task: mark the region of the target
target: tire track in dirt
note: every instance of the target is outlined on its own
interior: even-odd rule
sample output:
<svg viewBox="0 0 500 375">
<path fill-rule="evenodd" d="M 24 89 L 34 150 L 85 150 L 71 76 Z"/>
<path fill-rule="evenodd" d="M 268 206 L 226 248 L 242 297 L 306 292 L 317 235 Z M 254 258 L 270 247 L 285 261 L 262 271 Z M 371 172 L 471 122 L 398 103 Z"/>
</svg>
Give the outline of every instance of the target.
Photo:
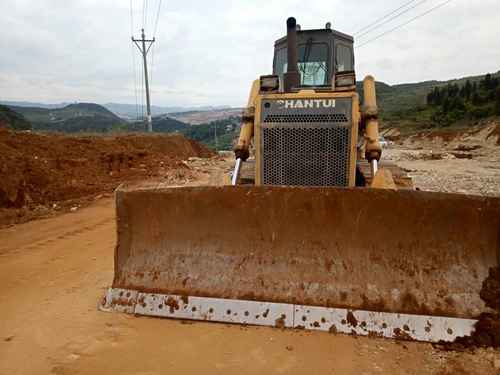
<svg viewBox="0 0 500 375">
<path fill-rule="evenodd" d="M 12 230 L 12 228 L 0 230 L 0 236 L 4 238 L 0 245 L 0 258 L 8 255 L 19 254 L 26 252 L 37 251 L 49 245 L 53 245 L 59 241 L 78 236 L 97 229 L 102 226 L 114 223 L 114 216 L 110 215 L 104 218 L 94 219 L 90 222 L 77 222 L 73 223 L 74 214 L 66 214 L 53 219 L 60 222 L 59 226 L 54 226 L 33 236 L 29 236 L 20 239 L 16 237 L 22 226 L 26 226 L 27 231 L 31 230 L 36 222 L 27 223 L 19 226 L 16 230 Z M 112 205 L 111 200 L 103 204 Z M 17 238 L 13 241 L 9 241 L 9 238 Z"/>
</svg>

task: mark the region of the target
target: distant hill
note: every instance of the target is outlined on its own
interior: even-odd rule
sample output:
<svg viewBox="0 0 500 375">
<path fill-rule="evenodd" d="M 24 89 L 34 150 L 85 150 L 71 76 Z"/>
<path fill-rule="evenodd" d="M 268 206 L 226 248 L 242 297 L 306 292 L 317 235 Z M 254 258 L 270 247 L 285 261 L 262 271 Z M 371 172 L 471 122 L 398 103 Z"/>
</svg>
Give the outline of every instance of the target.
<svg viewBox="0 0 500 375">
<path fill-rule="evenodd" d="M 230 110 L 232 108 L 226 105 L 212 106 L 162 106 L 152 105 L 151 109 L 153 117 L 164 114 L 179 114 L 189 112 L 206 112 Z M 136 121 L 138 116 L 141 117 L 144 112 L 145 114 L 145 108 L 140 104 L 137 106 L 133 104 L 114 103 L 110 102 L 101 105 L 123 119 L 131 121 Z M 50 109 L 57 109 L 62 108 L 74 103 L 62 102 L 64 103 L 51 104 L 35 102 L 21 101 L 0 101 L 0 104 L 11 107 L 28 107 Z"/>
<path fill-rule="evenodd" d="M 167 106 L 163 106 L 151 105 L 151 111 L 153 116 L 156 116 L 164 114 L 181 113 L 195 111 L 215 111 L 227 109 L 232 108 L 228 106 L 201 106 L 197 107 Z M 140 117 L 145 111 L 142 105 L 137 106 L 133 104 L 107 103 L 103 105 L 105 107 L 122 118 L 130 120 L 135 119 L 136 120 L 138 113 Z"/>
<path fill-rule="evenodd" d="M 45 108 L 12 106 L 9 108 L 21 114 L 33 124 L 33 130 L 54 131 L 73 133 L 78 132 L 105 132 L 121 128 L 126 122 L 107 109 L 97 104 L 89 103 L 79 103 L 68 105 L 62 108 L 49 109 Z"/>
<path fill-rule="evenodd" d="M 174 118 L 180 121 L 187 123 L 191 125 L 196 125 L 205 124 L 216 121 L 228 119 L 232 117 L 240 116 L 243 111 L 243 108 L 227 108 L 223 109 L 220 109 L 189 111 L 177 113 L 169 113 L 169 117 Z"/>
<path fill-rule="evenodd" d="M 16 130 L 31 130 L 32 126 L 30 122 L 19 113 L 18 113 L 6 106 L 0 105 L 0 128 L 4 127 Z"/>
<path fill-rule="evenodd" d="M 202 124 L 194 125 L 190 125 L 164 115 L 153 117 L 153 131 L 164 133 L 178 133 L 182 134 L 188 138 L 195 140 L 212 148 L 220 150 L 228 150 L 232 149 L 232 143 L 234 138 L 238 136 L 241 119 L 238 115 Z M 128 124 L 128 131 L 144 131 L 145 126 L 144 122 L 137 122 L 132 124 Z"/>
<path fill-rule="evenodd" d="M 201 124 L 187 128 L 183 133 L 187 137 L 193 139 L 206 145 L 214 149 L 221 150 L 231 150 L 233 146 L 233 141 L 239 134 L 241 121 L 241 117 L 237 116 L 234 116 L 229 118 L 213 121 L 205 124 Z"/>
<path fill-rule="evenodd" d="M 185 133 L 190 126 L 187 124 L 179 121 L 175 119 L 170 118 L 165 115 L 153 117 L 153 131 L 163 133 L 173 133 L 177 132 L 181 133 Z M 145 121 L 135 121 L 133 122 L 129 122 L 122 125 L 117 130 L 133 132 L 142 132 L 146 131 L 146 125 Z"/>
<path fill-rule="evenodd" d="M 186 132 L 190 127 L 190 125 L 175 119 L 171 118 L 167 116 L 163 115 L 164 116 L 153 117 L 153 130 L 156 132 Z"/>
<path fill-rule="evenodd" d="M 378 103 L 381 111 L 386 114 L 390 114 L 396 112 L 404 111 L 426 105 L 427 94 L 435 87 L 440 87 L 452 84 L 463 85 L 468 80 L 472 83 L 481 81 L 486 75 L 479 75 L 444 81 L 432 80 L 434 81 L 425 81 L 417 83 L 408 83 L 391 85 L 381 82 L 376 82 L 376 86 Z M 362 82 L 357 82 L 357 89 L 361 96 L 363 92 Z M 500 76 L 500 71 L 492 75 L 495 76 Z"/>
<path fill-rule="evenodd" d="M 5 106 L 26 107 L 35 107 L 39 108 L 52 109 L 61 108 L 66 106 L 71 103 L 48 104 L 44 103 L 35 102 L 21 101 L 0 101 L 0 104 Z"/>
<path fill-rule="evenodd" d="M 449 126 L 457 121 L 481 118 L 495 113 L 495 93 L 493 89 L 484 91 L 480 88 L 478 92 L 479 100 L 466 99 L 463 106 L 454 102 L 452 107 L 457 104 L 458 111 L 448 114 L 449 104 L 442 108 L 443 103 L 428 104 L 428 95 L 438 88 L 451 93 L 456 85 L 459 89 L 468 83 L 479 87 L 486 76 L 482 75 L 444 81 L 439 80 L 391 85 L 381 82 L 376 82 L 378 102 L 383 127 L 396 126 L 407 129 L 414 127 L 430 127 Z M 132 104 L 109 103 L 102 105 L 87 103 L 65 104 L 49 104 L 22 102 L 4 102 L 13 110 L 24 116 L 26 120 L 32 123 L 34 130 L 74 132 L 141 131 L 145 130 L 144 121 L 136 121 L 137 109 L 142 113 L 142 108 Z M 214 143 L 211 133 L 220 126 L 231 128 L 241 113 L 241 109 L 226 106 L 186 107 L 152 106 L 154 131 L 167 132 L 180 132 L 208 144 Z M 362 99 L 363 93 L 362 82 L 357 82 L 357 88 Z M 490 75 L 494 79 L 500 79 L 500 71 Z M 201 126 L 198 130 L 191 129 Z"/>
</svg>

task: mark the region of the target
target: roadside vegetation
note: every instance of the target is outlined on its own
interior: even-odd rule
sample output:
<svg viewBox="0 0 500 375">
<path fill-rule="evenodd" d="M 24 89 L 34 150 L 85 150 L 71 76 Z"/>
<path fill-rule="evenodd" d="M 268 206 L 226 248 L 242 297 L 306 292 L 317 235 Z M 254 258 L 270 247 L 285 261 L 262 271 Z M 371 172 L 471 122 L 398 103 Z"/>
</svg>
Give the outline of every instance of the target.
<svg viewBox="0 0 500 375">
<path fill-rule="evenodd" d="M 460 128 L 467 128 L 478 123 L 482 119 L 495 116 L 500 116 L 500 73 L 495 73 L 444 82 L 433 81 L 425 83 L 407 85 L 406 93 L 401 100 L 401 105 L 396 108 L 386 102 L 392 103 L 397 96 L 396 91 L 384 97 L 383 90 L 379 100 L 383 127 L 398 127 L 404 134 L 425 129 Z M 409 95 L 412 91 L 414 95 Z"/>
<path fill-rule="evenodd" d="M 460 85 L 456 84 L 451 84 L 441 87 L 435 87 L 427 96 L 427 104 L 431 111 L 431 120 L 434 125 L 438 127 L 448 127 L 457 122 L 464 120 L 476 120 L 496 115 L 500 115 L 500 79 L 489 74 L 478 82 L 473 82 L 466 80 L 465 84 Z"/>
</svg>

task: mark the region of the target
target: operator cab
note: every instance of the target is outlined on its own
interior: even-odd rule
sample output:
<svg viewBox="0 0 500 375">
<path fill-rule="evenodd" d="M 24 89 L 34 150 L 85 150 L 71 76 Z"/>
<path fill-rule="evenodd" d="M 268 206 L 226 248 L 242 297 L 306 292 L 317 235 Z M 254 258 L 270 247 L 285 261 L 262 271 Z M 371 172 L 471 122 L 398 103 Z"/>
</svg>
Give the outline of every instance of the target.
<svg viewBox="0 0 500 375">
<path fill-rule="evenodd" d="M 300 74 L 300 82 L 298 88 L 303 89 L 313 88 L 319 90 L 328 90 L 343 91 L 355 89 L 354 55 L 353 50 L 353 37 L 331 29 L 329 22 L 324 29 L 317 29 L 301 31 L 298 24 L 296 28 L 297 67 Z M 275 41 L 273 65 L 273 75 L 279 77 L 280 87 L 283 87 L 283 80 L 288 68 L 287 59 L 287 36 Z"/>
</svg>

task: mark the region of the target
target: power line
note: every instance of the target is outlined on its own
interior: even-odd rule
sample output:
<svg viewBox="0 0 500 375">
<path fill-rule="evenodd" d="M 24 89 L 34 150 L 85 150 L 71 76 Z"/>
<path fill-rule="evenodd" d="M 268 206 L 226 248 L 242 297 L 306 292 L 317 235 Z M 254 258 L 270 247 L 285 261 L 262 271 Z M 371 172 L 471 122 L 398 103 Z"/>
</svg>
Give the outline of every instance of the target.
<svg viewBox="0 0 500 375">
<path fill-rule="evenodd" d="M 154 63 L 155 49 L 155 45 L 153 44 L 151 49 L 151 53 L 150 80 L 150 84 L 152 87 L 153 79 Z M 162 0 L 159 0 L 156 17 L 155 24 L 154 28 L 153 39 L 155 39 L 157 31 L 159 21 L 159 17 L 161 12 L 162 2 Z"/>
<path fill-rule="evenodd" d="M 428 14 L 438 9 L 451 2 L 453 0 L 448 0 L 442 3 L 441 3 L 425 12 L 418 15 L 402 24 L 399 25 L 375 37 L 364 42 L 358 46 L 356 46 L 356 48 L 360 48 L 394 31 L 399 29 L 416 20 L 423 17 Z"/>
<path fill-rule="evenodd" d="M 383 16 L 372 23 L 362 28 L 354 33 L 352 34 L 355 36 L 360 33 L 364 31 L 370 27 L 376 24 L 377 24 L 393 14 L 409 5 L 418 0 L 412 0 L 404 4 L 398 8 Z"/>
<path fill-rule="evenodd" d="M 134 49 L 133 45 L 131 43 L 130 48 L 131 46 L 132 62 L 133 68 L 134 82 L 135 104 L 136 115 L 136 119 L 138 119 L 139 115 L 138 106 L 138 97 L 137 80 L 137 76 L 136 63 Z M 134 22 L 133 17 L 133 13 L 132 0 L 130 0 L 130 25 L 131 37 L 133 34 L 133 26 Z"/>
<path fill-rule="evenodd" d="M 131 35 L 133 35 L 133 11 L 132 0 L 130 0 L 130 27 Z"/>
<path fill-rule="evenodd" d="M 146 11 L 146 0 L 143 0 L 142 19 L 142 27 L 144 30 L 145 25 L 146 15 L 145 9 Z"/>
<path fill-rule="evenodd" d="M 154 59 L 154 57 L 155 46 L 153 43 L 151 50 L 151 55 L 150 72 L 150 86 L 152 86 L 153 78 Z"/>
<path fill-rule="evenodd" d="M 375 30 L 386 24 L 403 15 L 414 9 L 429 0 L 422 0 L 410 7 L 396 14 L 385 21 L 374 26 L 368 29 L 362 33 L 357 35 L 357 38 L 360 38 L 374 30 Z"/>
<path fill-rule="evenodd" d="M 160 12 L 161 12 L 162 0 L 159 0 L 159 2 L 157 12 L 155 24 L 154 29 L 153 37 L 157 36 L 156 35 L 159 20 Z"/>
</svg>

